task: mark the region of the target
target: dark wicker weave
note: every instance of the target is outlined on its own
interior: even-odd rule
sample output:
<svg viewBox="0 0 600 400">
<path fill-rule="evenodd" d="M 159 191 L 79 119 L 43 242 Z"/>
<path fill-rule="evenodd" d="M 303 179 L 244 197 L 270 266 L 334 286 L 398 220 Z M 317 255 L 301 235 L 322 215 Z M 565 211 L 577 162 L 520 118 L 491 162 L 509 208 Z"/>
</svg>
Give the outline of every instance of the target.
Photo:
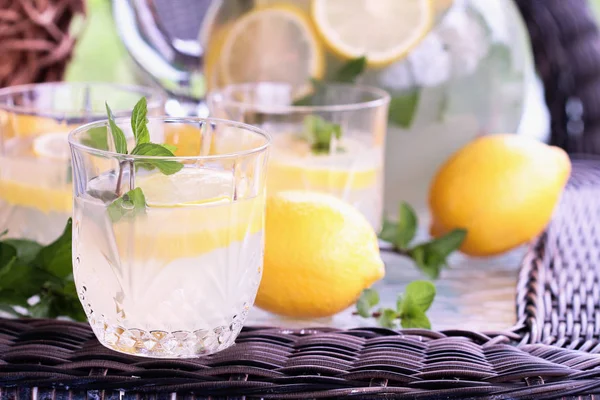
<svg viewBox="0 0 600 400">
<path fill-rule="evenodd" d="M 278 329 L 247 329 L 240 335 L 236 346 L 215 355 L 195 360 L 158 360 L 142 359 L 112 352 L 100 346 L 87 325 L 53 321 L 0 321 L 0 388 L 0 399 L 30 399 L 33 391 L 25 387 L 37 386 L 37 396 L 43 398 L 98 398 L 118 398 L 121 390 L 126 390 L 125 398 L 135 398 L 139 395 L 166 399 L 173 391 L 186 398 L 231 397 L 290 398 L 297 399 L 351 396 L 364 397 L 387 394 L 399 398 L 462 398 L 485 397 L 518 398 L 525 397 L 550 398 L 600 392 L 600 356 L 541 345 L 524 345 L 517 347 L 508 344 L 520 338 L 514 333 L 484 335 L 463 331 L 434 332 L 417 330 L 396 332 L 384 329 L 282 331 Z"/>
<path fill-rule="evenodd" d="M 557 398 L 600 393 L 600 355 L 591 354 L 600 351 L 600 226 L 597 233 L 593 222 L 600 221 L 600 161 L 575 161 L 573 175 L 555 219 L 546 232 L 532 247 L 523 265 L 517 300 L 517 309 L 521 323 L 510 331 L 482 334 L 460 330 L 436 332 L 416 330 L 397 332 L 380 328 L 345 330 L 325 329 L 285 330 L 274 328 L 246 328 L 234 347 L 217 354 L 194 360 L 161 360 L 143 359 L 110 351 L 99 344 L 87 325 L 49 320 L 0 320 L 0 389 L 0 400 L 31 398 L 33 394 L 47 398 L 117 398 L 123 392 L 126 398 L 143 397 L 166 398 L 173 392 L 184 398 L 311 398 L 388 396 L 399 398 Z"/>
<path fill-rule="evenodd" d="M 520 279 L 518 299 L 518 314 L 528 327 L 525 340 L 531 343 L 546 343 L 596 353 L 600 351 L 600 161 L 580 160 L 575 162 L 569 190 L 564 194 L 561 208 L 547 230 L 533 245 L 523 264 Z"/>
</svg>

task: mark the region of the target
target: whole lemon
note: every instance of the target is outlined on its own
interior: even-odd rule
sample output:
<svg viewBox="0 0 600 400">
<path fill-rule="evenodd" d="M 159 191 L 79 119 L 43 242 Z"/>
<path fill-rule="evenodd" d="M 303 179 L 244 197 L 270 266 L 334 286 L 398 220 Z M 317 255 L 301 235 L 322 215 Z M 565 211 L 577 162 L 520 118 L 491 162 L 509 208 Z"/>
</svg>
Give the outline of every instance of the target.
<svg viewBox="0 0 600 400">
<path fill-rule="evenodd" d="M 502 253 L 529 241 L 541 233 L 549 221 L 570 174 L 571 164 L 568 156 L 562 149 L 544 144 L 533 139 L 517 135 L 501 134 L 478 138 L 454 154 L 439 170 L 430 187 L 429 202 L 432 217 L 431 234 L 437 237 L 455 228 L 467 228 L 467 237 L 460 249 L 466 254 L 476 256 L 487 256 Z"/>
<path fill-rule="evenodd" d="M 330 195 L 307 191 L 283 191 L 270 196 L 267 201 L 265 233 L 266 238 L 263 276 L 256 301 L 258 307 L 274 313 L 291 317 L 306 318 L 331 316 L 351 306 L 363 290 L 384 276 L 384 266 L 379 253 L 377 237 L 369 223 L 359 211 L 349 204 Z"/>
</svg>

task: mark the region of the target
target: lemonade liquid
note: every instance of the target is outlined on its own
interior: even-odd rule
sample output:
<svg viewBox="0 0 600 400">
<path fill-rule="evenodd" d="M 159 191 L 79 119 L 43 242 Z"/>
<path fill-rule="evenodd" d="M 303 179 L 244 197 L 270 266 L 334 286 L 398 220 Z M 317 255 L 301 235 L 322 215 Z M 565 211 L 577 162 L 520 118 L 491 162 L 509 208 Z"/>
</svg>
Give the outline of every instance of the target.
<svg viewBox="0 0 600 400">
<path fill-rule="evenodd" d="M 115 175 L 103 175 L 89 182 L 87 193 L 75 198 L 73 250 L 74 276 L 79 296 L 94 332 L 104 345 L 118 351 L 158 357 L 183 357 L 214 352 L 229 346 L 239 332 L 253 301 L 261 278 L 263 257 L 264 200 L 261 194 L 241 200 L 235 199 L 232 173 L 185 168 L 170 177 L 156 172 L 137 180 L 145 195 L 148 206 L 145 213 L 113 222 L 109 215 L 106 203 L 88 193 L 105 193 L 115 188 Z"/>
<path fill-rule="evenodd" d="M 7 237 L 16 238 L 25 238 L 38 241 L 44 244 L 48 244 L 60 236 L 68 219 L 71 215 L 72 205 L 71 184 L 71 167 L 69 159 L 56 159 L 37 156 L 32 149 L 34 136 L 27 137 L 15 137 L 4 141 L 3 150 L 0 154 L 0 231 L 7 230 Z M 66 136 L 65 132 L 65 145 L 68 146 Z"/>
<path fill-rule="evenodd" d="M 268 166 L 267 189 L 269 193 L 285 190 L 306 190 L 322 192 L 333 195 L 355 206 L 367 219 L 375 229 L 381 225 L 381 219 L 383 195 L 382 191 L 383 147 L 364 142 L 363 138 L 371 138 L 372 135 L 354 132 L 348 132 L 334 145 L 329 153 L 314 153 L 311 149 L 309 143 L 299 138 L 299 134 L 287 132 L 274 132 L 271 155 Z"/>
</svg>

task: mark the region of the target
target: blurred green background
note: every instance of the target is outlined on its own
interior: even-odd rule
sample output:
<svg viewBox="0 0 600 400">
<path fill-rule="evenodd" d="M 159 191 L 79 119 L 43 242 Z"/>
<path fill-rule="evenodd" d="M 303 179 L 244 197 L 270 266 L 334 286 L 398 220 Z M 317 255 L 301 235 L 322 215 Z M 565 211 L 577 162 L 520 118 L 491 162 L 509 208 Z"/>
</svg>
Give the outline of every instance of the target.
<svg viewBox="0 0 600 400">
<path fill-rule="evenodd" d="M 591 3 L 595 13 L 598 19 L 600 20 L 600 0 L 589 0 Z"/>
</svg>

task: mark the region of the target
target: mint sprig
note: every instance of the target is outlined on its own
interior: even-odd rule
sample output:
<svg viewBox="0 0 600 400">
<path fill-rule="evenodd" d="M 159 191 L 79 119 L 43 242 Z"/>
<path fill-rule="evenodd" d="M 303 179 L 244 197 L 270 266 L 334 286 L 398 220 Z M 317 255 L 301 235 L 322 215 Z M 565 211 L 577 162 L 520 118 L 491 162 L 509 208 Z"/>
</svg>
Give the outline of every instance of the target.
<svg viewBox="0 0 600 400">
<path fill-rule="evenodd" d="M 145 196 L 141 188 L 133 188 L 121 197 L 121 186 L 125 167 L 130 163 L 130 174 L 135 174 L 134 162 L 136 167 L 151 170 L 157 168 L 162 173 L 166 175 L 174 174 L 183 168 L 183 164 L 176 161 L 149 158 L 142 161 L 127 160 L 120 162 L 115 197 L 109 205 L 107 209 L 109 216 L 114 223 L 125 217 L 133 217 L 145 213 L 146 205 Z M 148 121 L 147 114 L 147 101 L 143 96 L 134 107 L 131 118 L 131 126 L 135 141 L 135 146 L 129 154 L 133 155 L 155 157 L 174 157 L 175 147 L 150 142 L 150 135 L 147 125 Z M 124 133 L 117 125 L 113 114 L 108 104 L 106 104 L 108 118 L 116 151 L 121 154 L 128 154 L 127 143 Z M 112 197 L 102 193 L 103 199 Z"/>
<path fill-rule="evenodd" d="M 401 203 L 399 209 L 397 222 L 393 222 L 389 220 L 384 220 L 382 229 L 379 235 L 379 238 L 393 245 L 392 251 L 408 257 L 412 259 L 420 270 L 431 279 L 438 279 L 442 269 L 448 265 L 447 259 L 454 251 L 458 249 L 466 238 L 467 232 L 465 229 L 455 229 L 440 237 L 427 242 L 421 243 L 416 245 L 412 245 L 417 229 L 418 223 L 418 219 L 412 207 L 406 203 Z"/>
<path fill-rule="evenodd" d="M 0 309 L 13 315 L 19 317 L 29 316 L 43 318 L 55 318 L 61 316 L 69 317 L 77 321 L 84 321 L 86 318 L 77 296 L 72 273 L 72 221 L 69 219 L 63 232 L 59 238 L 48 246 L 43 246 L 36 242 L 24 239 L 6 239 L 0 242 Z M 37 296 L 37 303 L 31 300 Z"/>
<path fill-rule="evenodd" d="M 109 122 L 110 129 L 111 131 L 116 152 L 122 154 L 127 154 L 127 143 L 125 135 L 121 129 L 116 123 L 114 115 L 108 104 L 109 103 L 105 103 Z"/>
<path fill-rule="evenodd" d="M 398 296 L 395 308 L 380 308 L 375 311 L 372 310 L 379 304 L 379 295 L 375 289 L 367 289 L 363 291 L 357 302 L 357 308 L 355 314 L 359 315 L 364 318 L 376 318 L 378 324 L 383 327 L 395 329 L 399 325 L 403 328 L 416 328 L 431 329 L 431 324 L 426 314 L 435 298 L 436 292 L 434 284 L 428 281 L 413 281 L 406 286 L 404 293 Z"/>
<path fill-rule="evenodd" d="M 165 175 L 170 175 L 180 171 L 184 165 L 176 161 L 158 160 L 154 160 L 148 159 L 136 164 L 138 167 L 150 170 L 157 168 Z M 142 143 L 135 146 L 131 153 L 133 155 L 168 157 L 174 157 L 173 152 L 167 146 L 146 142 L 148 143 Z"/>
</svg>

